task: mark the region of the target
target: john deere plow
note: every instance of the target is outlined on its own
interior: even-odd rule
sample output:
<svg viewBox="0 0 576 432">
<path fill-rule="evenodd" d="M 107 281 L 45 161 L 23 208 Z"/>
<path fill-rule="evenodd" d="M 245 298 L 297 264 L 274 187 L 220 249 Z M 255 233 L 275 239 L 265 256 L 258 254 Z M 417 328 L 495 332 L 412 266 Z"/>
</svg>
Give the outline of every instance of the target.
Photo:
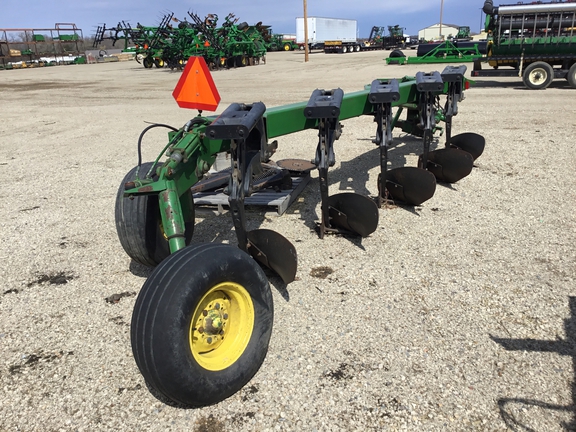
<svg viewBox="0 0 576 432">
<path fill-rule="evenodd" d="M 472 172 L 474 160 L 482 154 L 485 142 L 483 136 L 469 132 L 453 135 L 453 122 L 469 82 L 464 77 L 466 66 L 448 67 L 442 72 L 422 73 L 398 79 L 377 79 L 357 92 L 345 93 L 340 89 L 315 89 L 308 101 L 271 108 L 261 103 L 233 103 L 217 117 L 196 116 L 179 128 L 159 124 L 148 126 L 142 134 L 155 127 L 168 127 L 168 141 L 154 162 L 139 163 L 122 180 L 116 199 L 115 215 L 118 237 L 126 253 L 136 262 L 155 268 L 144 284 L 136 301 L 131 324 L 131 342 L 136 363 L 149 385 L 170 400 L 188 406 L 204 406 L 224 400 L 247 384 L 264 361 L 272 331 L 273 307 L 269 283 L 262 267 L 275 272 L 287 285 L 295 279 L 297 272 L 297 249 L 282 233 L 266 229 L 248 230 L 244 201 L 256 191 L 266 187 L 262 174 L 271 169 L 281 175 L 282 165 L 269 163 L 278 145 L 274 138 L 309 129 L 318 129 L 318 143 L 310 151 L 313 167 L 318 170 L 322 214 L 317 224 L 319 237 L 328 242 L 331 235 L 369 237 L 378 227 L 380 207 L 387 200 L 409 206 L 421 205 L 433 196 L 437 182 L 455 183 Z M 336 141 L 344 138 L 341 121 L 364 115 L 374 117 L 377 130 L 365 134 L 375 136 L 374 142 L 380 149 L 380 174 L 378 180 L 378 196 L 366 196 L 355 193 L 329 194 L 329 173 L 336 160 Z M 221 151 L 229 153 L 231 163 L 227 183 L 230 211 L 238 246 L 216 243 L 192 244 L 194 225 L 194 204 L 191 189 L 205 177 Z M 421 138 L 421 154 L 416 166 L 388 169 L 388 149 L 394 145 L 392 132 L 396 127 Z M 434 134 L 440 129 L 439 122 L 445 123 L 445 142 L 435 149 Z"/>
</svg>

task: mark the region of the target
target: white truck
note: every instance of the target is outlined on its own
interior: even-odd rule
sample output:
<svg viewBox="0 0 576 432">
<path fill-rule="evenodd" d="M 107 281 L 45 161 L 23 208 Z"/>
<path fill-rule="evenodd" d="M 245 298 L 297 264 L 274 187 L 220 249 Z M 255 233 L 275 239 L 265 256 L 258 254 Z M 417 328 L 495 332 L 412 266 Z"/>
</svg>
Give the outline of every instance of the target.
<svg viewBox="0 0 576 432">
<path fill-rule="evenodd" d="M 358 42 L 358 29 L 356 20 L 318 17 L 308 17 L 307 22 L 308 40 L 306 40 L 304 30 L 304 18 L 296 17 L 296 43 L 308 43 L 310 48 L 323 49 L 325 53 L 330 53 L 334 52 L 341 53 L 360 51 L 360 45 Z"/>
</svg>

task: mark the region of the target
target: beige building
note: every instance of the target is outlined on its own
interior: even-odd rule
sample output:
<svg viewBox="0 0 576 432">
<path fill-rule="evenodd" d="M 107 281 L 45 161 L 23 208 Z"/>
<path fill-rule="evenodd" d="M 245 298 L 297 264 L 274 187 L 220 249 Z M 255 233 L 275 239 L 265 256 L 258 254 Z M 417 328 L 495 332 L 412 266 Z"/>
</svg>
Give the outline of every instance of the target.
<svg viewBox="0 0 576 432">
<path fill-rule="evenodd" d="M 438 23 L 423 29 L 418 32 L 419 39 L 423 39 L 427 41 L 431 40 L 446 39 L 450 36 L 455 36 L 458 32 L 458 25 L 442 23 L 440 33 L 440 23 Z"/>
</svg>

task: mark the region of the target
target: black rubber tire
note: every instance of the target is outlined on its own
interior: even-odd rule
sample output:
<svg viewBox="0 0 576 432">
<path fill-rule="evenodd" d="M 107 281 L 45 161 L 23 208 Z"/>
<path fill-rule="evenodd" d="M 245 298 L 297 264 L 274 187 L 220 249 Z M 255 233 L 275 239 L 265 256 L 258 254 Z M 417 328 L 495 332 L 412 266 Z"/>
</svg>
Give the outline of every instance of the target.
<svg viewBox="0 0 576 432">
<path fill-rule="evenodd" d="M 292 48 L 291 44 L 287 43 L 283 45 L 283 50 L 286 51 L 291 51 L 292 49 Z"/>
<path fill-rule="evenodd" d="M 143 66 L 146 68 L 152 68 L 154 64 L 154 60 L 150 57 L 145 57 L 143 60 Z"/>
<path fill-rule="evenodd" d="M 161 226 L 161 217 L 159 209 L 159 199 L 157 194 L 135 196 L 131 199 L 123 196 L 125 183 L 132 181 L 136 178 L 137 167 L 135 167 L 123 178 L 117 193 L 115 207 L 115 220 L 118 237 L 122 246 L 131 259 L 143 265 L 153 267 L 157 265 L 170 255 L 169 244 L 163 233 Z M 185 237 L 187 245 L 191 243 L 194 229 L 194 209 L 192 192 L 188 191 L 185 195 L 180 198 L 181 202 L 188 200 L 188 206 L 191 210 L 185 219 Z M 149 162 L 141 165 L 139 173 L 140 178 L 144 177 L 153 164 Z"/>
<path fill-rule="evenodd" d="M 570 68 L 568 74 L 566 78 L 569 84 L 572 88 L 576 88 L 576 63 L 574 63 Z"/>
<path fill-rule="evenodd" d="M 157 58 L 155 59 L 154 60 L 154 64 L 156 67 L 157 68 L 163 68 L 165 65 L 165 63 L 163 59 Z"/>
<path fill-rule="evenodd" d="M 136 300 L 131 323 L 131 341 L 134 358 L 144 378 L 151 387 L 172 401 L 191 407 L 204 406 L 220 402 L 241 389 L 256 373 L 266 357 L 273 324 L 273 301 L 268 281 L 260 266 L 247 254 L 236 247 L 223 244 L 210 243 L 189 246 L 173 254 L 156 268 L 144 284 Z M 254 322 L 248 335 L 249 340 L 238 359 L 223 369 L 214 371 L 204 368 L 193 355 L 190 340 L 191 324 L 197 320 L 193 315 L 206 293 L 218 285 L 227 282 L 233 282 L 242 286 L 248 293 L 253 305 Z"/>
<path fill-rule="evenodd" d="M 239 55 L 234 58 L 235 63 L 235 66 L 238 67 L 246 67 L 244 66 L 248 65 L 248 60 L 247 56 L 243 55 Z"/>
<path fill-rule="evenodd" d="M 395 58 L 406 57 L 404 53 L 399 49 L 395 49 L 389 54 L 389 58 Z"/>
<path fill-rule="evenodd" d="M 524 69 L 523 76 L 523 82 L 527 88 L 536 90 L 543 89 L 547 88 L 553 80 L 554 74 L 553 68 L 550 64 L 543 62 L 535 62 L 530 64 Z"/>
</svg>

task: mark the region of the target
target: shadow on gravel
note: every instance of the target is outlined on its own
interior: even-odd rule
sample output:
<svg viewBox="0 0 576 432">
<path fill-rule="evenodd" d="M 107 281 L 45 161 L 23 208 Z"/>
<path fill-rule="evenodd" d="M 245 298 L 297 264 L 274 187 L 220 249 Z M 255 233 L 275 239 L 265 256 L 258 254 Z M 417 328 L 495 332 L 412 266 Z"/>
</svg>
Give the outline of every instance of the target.
<svg viewBox="0 0 576 432">
<path fill-rule="evenodd" d="M 131 260 L 129 267 L 129 271 L 135 276 L 144 278 L 148 278 L 152 272 L 153 268 L 148 267 L 136 262 L 136 261 Z"/>
<path fill-rule="evenodd" d="M 523 410 L 532 407 L 537 407 L 547 410 L 571 412 L 573 416 L 571 422 L 567 423 L 561 423 L 561 427 L 565 430 L 570 431 L 576 430 L 576 297 L 569 297 L 570 317 L 566 319 L 564 325 L 565 329 L 566 339 L 548 340 L 524 339 L 511 339 L 499 338 L 492 336 L 489 337 L 509 351 L 519 351 L 550 352 L 572 357 L 573 371 L 574 377 L 571 385 L 572 393 L 572 404 L 566 406 L 558 405 L 532 399 L 520 398 L 502 398 L 498 400 L 498 404 L 501 417 L 509 429 L 516 431 L 532 431 L 536 430 L 523 423 L 514 415 L 513 410 L 517 411 L 513 405 L 520 405 Z"/>
</svg>

